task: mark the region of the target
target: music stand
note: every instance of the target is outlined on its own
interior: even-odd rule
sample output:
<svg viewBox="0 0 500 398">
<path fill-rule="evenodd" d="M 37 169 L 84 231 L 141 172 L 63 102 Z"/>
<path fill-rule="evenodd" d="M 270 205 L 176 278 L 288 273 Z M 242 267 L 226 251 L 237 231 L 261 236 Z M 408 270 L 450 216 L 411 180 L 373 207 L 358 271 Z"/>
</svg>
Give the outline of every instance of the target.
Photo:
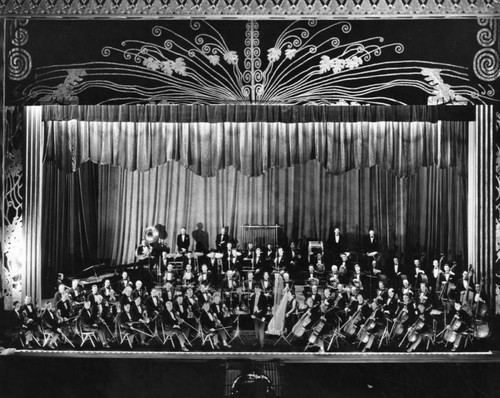
<svg viewBox="0 0 500 398">
<path fill-rule="evenodd" d="M 233 336 L 228 343 L 229 344 L 230 344 L 235 340 L 238 338 L 242 345 L 245 345 L 241 337 L 240 333 L 239 320 L 241 313 L 239 312 L 236 313 L 236 318 L 233 322 L 233 325 L 236 321 L 236 327 L 233 333 Z"/>
<path fill-rule="evenodd" d="M 281 340 L 284 340 L 287 344 L 291 346 L 291 344 L 288 340 L 288 338 L 287 340 L 288 335 L 286 335 L 282 332 L 279 336 L 279 337 L 275 343 L 274 344 L 275 347 Z"/>
</svg>

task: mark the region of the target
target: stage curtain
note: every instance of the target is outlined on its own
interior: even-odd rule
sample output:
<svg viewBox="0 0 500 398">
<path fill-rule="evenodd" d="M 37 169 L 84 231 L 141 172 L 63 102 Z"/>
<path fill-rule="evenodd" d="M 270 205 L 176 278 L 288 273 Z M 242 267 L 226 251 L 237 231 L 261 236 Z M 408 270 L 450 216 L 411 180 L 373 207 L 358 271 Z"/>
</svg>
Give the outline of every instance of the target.
<svg viewBox="0 0 500 398">
<path fill-rule="evenodd" d="M 426 122 L 318 122 L 296 123 L 261 122 L 185 123 L 94 122 L 72 120 L 46 122 L 46 159 L 55 161 L 58 167 L 68 172 L 75 171 L 83 163 L 89 161 L 99 164 L 109 164 L 131 170 L 146 171 L 168 161 L 177 161 L 198 175 L 205 177 L 214 176 L 218 170 L 232 166 L 247 176 L 259 176 L 274 167 L 285 168 L 315 159 L 331 174 L 341 174 L 353 169 L 377 165 L 400 176 L 407 176 L 414 173 L 421 167 L 436 165 L 442 168 L 457 167 L 462 176 L 467 171 L 467 122 L 440 121 L 436 123 Z"/>
</svg>

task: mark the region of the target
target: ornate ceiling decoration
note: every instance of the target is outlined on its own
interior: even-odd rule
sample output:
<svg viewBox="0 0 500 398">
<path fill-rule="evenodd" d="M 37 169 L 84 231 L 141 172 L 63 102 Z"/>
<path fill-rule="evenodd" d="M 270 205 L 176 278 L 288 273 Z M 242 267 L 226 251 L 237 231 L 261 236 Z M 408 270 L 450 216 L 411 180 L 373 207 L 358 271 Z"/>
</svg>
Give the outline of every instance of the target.
<svg viewBox="0 0 500 398">
<path fill-rule="evenodd" d="M 434 16 L 461 17 L 496 16 L 500 15 L 500 0 L 0 0 L 0 14 L 7 16 L 71 17 L 97 15 L 134 17 L 141 16 L 160 16 L 180 18 L 197 17 L 218 18 L 225 16 L 248 18 L 250 16 L 260 18 L 309 18 L 313 17 L 330 19 L 351 17 L 364 18 L 379 16 L 399 18 L 404 17 L 425 17 Z"/>
</svg>

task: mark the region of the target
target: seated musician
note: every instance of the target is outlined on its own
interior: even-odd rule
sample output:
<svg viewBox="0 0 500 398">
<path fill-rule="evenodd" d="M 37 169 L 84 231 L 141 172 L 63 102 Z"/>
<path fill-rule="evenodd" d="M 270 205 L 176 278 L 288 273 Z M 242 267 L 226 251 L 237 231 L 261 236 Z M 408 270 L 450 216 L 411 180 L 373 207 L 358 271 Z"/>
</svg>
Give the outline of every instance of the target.
<svg viewBox="0 0 500 398">
<path fill-rule="evenodd" d="M 167 266 L 167 268 L 163 277 L 164 284 L 169 283 L 173 286 L 175 285 L 177 281 L 176 277 L 176 273 L 174 269 L 173 270 L 173 266 L 170 262 Z"/>
<path fill-rule="evenodd" d="M 73 327 L 70 323 L 74 315 L 74 311 L 70 301 L 68 292 L 67 291 L 63 293 L 60 301 L 56 304 L 56 308 L 58 312 L 60 324 L 61 329 L 64 329 L 65 333 L 71 334 L 71 335 L 75 334 L 74 324 Z"/>
<path fill-rule="evenodd" d="M 132 335 L 139 341 L 141 345 L 147 345 L 145 340 L 145 336 L 143 332 L 138 328 L 140 328 L 140 323 L 142 318 L 134 318 L 133 314 L 131 311 L 131 305 L 129 302 L 125 302 L 122 307 L 122 311 L 120 314 L 120 327 L 125 330 Z"/>
<path fill-rule="evenodd" d="M 260 289 L 261 287 L 262 292 L 266 297 L 269 301 L 272 297 L 273 291 L 273 284 L 271 280 L 268 272 L 264 272 L 263 277 L 260 284 Z"/>
<path fill-rule="evenodd" d="M 156 318 L 160 313 L 162 309 L 162 303 L 158 293 L 158 289 L 154 288 L 152 289 L 151 290 L 151 294 L 145 301 L 145 307 L 149 318 L 152 319 Z"/>
<path fill-rule="evenodd" d="M 318 275 L 314 267 L 314 265 L 309 265 L 308 268 L 308 276 L 305 284 L 310 287 L 309 288 L 313 285 L 317 285 L 319 284 L 319 280 Z"/>
<path fill-rule="evenodd" d="M 202 283 L 208 286 L 212 283 L 212 271 L 209 270 L 207 264 L 202 264 L 200 273 L 198 276 L 198 283 L 200 284 Z"/>
<path fill-rule="evenodd" d="M 426 308 L 430 309 L 436 301 L 435 295 L 433 293 L 425 282 L 422 282 L 419 289 L 418 294 L 416 298 L 416 303 L 419 304 L 424 304 Z"/>
<path fill-rule="evenodd" d="M 247 245 L 247 247 L 243 254 L 243 259 L 247 261 L 251 261 L 251 263 L 254 259 L 255 253 L 255 247 L 253 243 L 251 242 L 250 241 Z"/>
<path fill-rule="evenodd" d="M 228 261 L 228 267 L 226 271 L 229 270 L 233 271 L 233 273 L 234 273 L 239 277 L 240 274 L 242 270 L 241 254 L 236 248 L 232 248 L 231 258 Z"/>
<path fill-rule="evenodd" d="M 209 259 L 209 261 L 207 265 L 207 270 L 213 274 L 211 275 L 217 275 L 219 271 L 220 265 L 221 267 L 220 260 L 215 255 L 219 253 L 216 253 L 215 249 L 211 249 L 207 256 Z"/>
<path fill-rule="evenodd" d="M 484 316 L 487 316 L 488 302 L 488 298 L 487 294 L 480 284 L 476 283 L 474 287 L 475 287 L 474 292 L 473 309 L 473 313 L 477 316 L 479 311 L 477 307 L 481 307 L 485 308 L 485 312 Z"/>
<path fill-rule="evenodd" d="M 105 326 L 98 320 L 97 312 L 92 310 L 92 305 L 91 301 L 87 299 L 84 303 L 84 307 L 80 311 L 79 318 L 80 326 L 83 332 L 94 332 L 98 337 L 104 349 L 105 348 L 110 348 L 109 344 L 107 343 Z"/>
<path fill-rule="evenodd" d="M 346 332 L 352 327 L 352 332 L 349 336 L 353 336 L 356 332 L 359 326 L 359 322 L 364 321 L 369 317 L 371 313 L 371 309 L 368 303 L 364 299 L 363 295 L 361 293 L 357 293 L 356 300 L 350 302 L 346 309 L 346 312 L 349 316 L 349 320 L 356 324 L 348 325 L 351 327 L 346 328 Z"/>
<path fill-rule="evenodd" d="M 95 310 L 96 301 L 95 297 L 99 294 L 98 291 L 98 286 L 94 284 L 91 288 L 91 292 L 87 295 L 86 300 L 89 300 L 91 303 L 93 310 Z"/>
<path fill-rule="evenodd" d="M 375 299 L 379 300 L 383 302 L 387 299 L 388 291 L 386 287 L 386 284 L 384 280 L 379 280 L 378 283 L 378 287 L 377 287 Z"/>
<path fill-rule="evenodd" d="M 287 288 L 290 292 L 291 291 L 295 292 L 294 281 L 290 279 L 290 275 L 288 272 L 284 272 L 286 273 L 283 273 L 283 289 Z"/>
<path fill-rule="evenodd" d="M 164 303 L 167 301 L 173 301 L 175 296 L 175 289 L 172 283 L 173 282 L 167 281 L 164 286 L 163 289 L 162 295 L 162 299 Z"/>
<path fill-rule="evenodd" d="M 387 296 L 384 301 L 383 306 L 384 313 L 391 319 L 395 318 L 397 309 L 398 309 L 398 302 L 394 288 L 389 288 L 387 291 Z"/>
<path fill-rule="evenodd" d="M 38 314 L 38 309 L 33 304 L 31 300 L 31 296 L 27 295 L 25 297 L 24 303 L 21 307 L 21 312 L 24 316 L 25 323 L 32 332 L 37 339 L 41 333 L 40 326 L 41 320 Z"/>
<path fill-rule="evenodd" d="M 474 285 L 472 275 L 468 271 L 464 270 L 462 273 L 462 277 L 456 281 L 456 288 L 459 293 L 469 290 L 469 291 L 473 291 L 475 286 Z"/>
<path fill-rule="evenodd" d="M 213 297 L 213 302 L 210 307 L 211 311 L 217 318 L 222 324 L 223 326 L 227 327 L 232 324 L 232 320 L 230 308 L 226 304 L 221 301 L 221 296 L 216 293 Z"/>
<path fill-rule="evenodd" d="M 318 285 L 314 284 L 315 285 L 312 285 L 310 290 L 306 293 L 306 299 L 312 298 L 313 305 L 317 305 L 321 303 L 322 297 L 319 293 L 318 290 Z"/>
<path fill-rule="evenodd" d="M 400 302 L 395 313 L 394 322 L 394 326 L 400 323 L 401 327 L 401 332 L 399 337 L 403 337 L 405 332 L 408 328 L 408 327 L 414 323 L 417 315 L 417 311 L 414 305 L 411 301 L 410 296 L 406 294 L 402 296 L 402 302 Z"/>
<path fill-rule="evenodd" d="M 274 271 L 282 273 L 289 270 L 289 260 L 286 258 L 283 247 L 278 247 L 277 250 L 276 257 L 274 263 Z"/>
<path fill-rule="evenodd" d="M 105 327 L 107 332 L 111 335 L 111 331 L 109 330 L 109 326 L 113 324 L 115 317 L 117 313 L 113 305 L 113 309 L 109 302 L 104 299 L 102 295 L 98 295 L 96 298 L 96 313 L 99 324 Z"/>
<path fill-rule="evenodd" d="M 381 337 L 386 324 L 385 318 L 383 314 L 381 303 L 379 300 L 373 300 L 371 304 L 371 308 L 372 312 L 363 326 L 361 328 L 359 333 L 358 331 L 358 338 L 360 342 L 365 344 L 365 345 L 362 351 L 363 352 L 370 350 L 376 339 Z"/>
<path fill-rule="evenodd" d="M 247 278 L 241 286 L 243 291 L 248 292 L 252 292 L 256 283 L 257 283 L 254 277 L 254 273 L 253 271 L 249 271 L 247 274 Z"/>
<path fill-rule="evenodd" d="M 349 273 L 346 266 L 343 264 L 341 264 L 338 272 L 339 283 L 344 285 L 348 285 L 350 280 Z"/>
<path fill-rule="evenodd" d="M 222 326 L 221 322 L 217 318 L 210 310 L 210 303 L 207 301 L 202 304 L 202 309 L 200 317 L 201 328 L 202 326 L 204 334 L 211 333 L 214 340 L 215 349 L 220 349 L 219 340 L 222 340 L 223 346 L 227 348 L 232 348 L 227 342 L 227 335 Z"/>
<path fill-rule="evenodd" d="M 197 334 L 197 323 L 193 313 L 189 306 L 185 305 L 184 296 L 178 295 L 173 305 L 173 311 L 176 316 L 179 325 L 184 336 L 189 340 L 190 334 Z"/>
<path fill-rule="evenodd" d="M 134 298 L 133 300 L 132 293 L 132 287 L 128 286 L 123 290 L 121 297 L 120 298 L 120 302 L 122 309 L 124 305 L 124 304 L 128 303 L 128 304 L 132 305 Z"/>
<path fill-rule="evenodd" d="M 399 297 L 403 297 L 404 295 L 408 295 L 411 299 L 414 295 L 412 288 L 408 279 L 407 278 L 403 278 L 402 281 L 402 286 L 400 291 L 398 294 Z"/>
<path fill-rule="evenodd" d="M 310 297 L 306 300 L 306 304 L 310 313 L 310 323 L 306 328 L 306 332 L 308 336 L 308 340 L 309 344 L 314 346 L 319 347 L 319 353 L 324 353 L 324 341 L 323 337 L 325 333 L 333 327 L 333 325 L 327 323 L 326 315 L 331 313 L 327 305 L 320 303 L 320 305 L 314 305 Z"/>
<path fill-rule="evenodd" d="M 13 308 L 11 323 L 12 333 L 16 334 L 22 341 L 23 347 L 28 348 L 32 348 L 31 343 L 33 336 L 32 334 L 28 333 L 28 329 L 26 321 L 26 317 L 21 310 L 21 306 L 19 301 L 14 301 L 13 304 L 14 310 Z"/>
<path fill-rule="evenodd" d="M 339 284 L 336 291 L 326 287 L 323 293 L 324 296 L 323 303 L 330 312 L 327 318 L 330 322 L 329 323 L 334 326 L 337 324 L 332 321 L 336 316 L 335 320 L 339 319 L 344 323 L 347 319 L 347 314 L 348 314 L 346 310 L 350 302 L 349 296 L 345 290 L 343 285 Z"/>
<path fill-rule="evenodd" d="M 185 270 L 188 265 L 190 267 L 191 271 L 196 268 L 195 266 L 195 262 L 193 256 L 194 255 L 190 252 L 187 252 L 186 255 L 185 260 L 184 258 L 183 265 L 183 266 Z"/>
<path fill-rule="evenodd" d="M 239 306 L 239 301 L 238 295 L 236 290 L 239 285 L 238 281 L 234 277 L 234 271 L 228 270 L 225 277 L 222 282 L 222 292 L 224 296 L 224 300 L 231 309 L 232 310 L 238 306 Z"/>
<path fill-rule="evenodd" d="M 131 304 L 130 311 L 134 319 L 143 319 L 145 310 L 142 304 L 142 300 L 140 296 L 135 297 L 135 298 Z"/>
<path fill-rule="evenodd" d="M 351 276 L 350 280 L 351 284 L 355 284 L 358 286 L 364 286 L 366 283 L 366 279 L 364 274 L 361 270 L 360 264 L 356 263 L 354 265 L 354 270 Z"/>
<path fill-rule="evenodd" d="M 54 349 L 58 338 L 62 331 L 60 325 L 59 320 L 56 315 L 53 311 L 52 302 L 50 301 L 46 301 L 44 310 L 42 316 L 42 322 L 44 326 L 44 329 L 48 330 L 51 334 L 51 336 L 49 344 L 49 348 Z"/>
<path fill-rule="evenodd" d="M 165 305 L 165 309 L 162 311 L 161 316 L 165 333 L 176 336 L 180 343 L 182 351 L 188 351 L 187 347 L 185 346 L 186 338 L 183 333 L 179 324 L 179 319 L 175 314 L 173 307 L 172 301 L 167 301 Z"/>
<path fill-rule="evenodd" d="M 339 270 L 341 266 L 344 266 L 348 272 L 349 273 L 353 272 L 353 265 L 351 261 L 349 259 L 349 253 L 344 252 L 340 254 L 340 258 L 341 260 L 338 265 L 339 265 Z"/>
<path fill-rule="evenodd" d="M 460 347 L 460 343 L 462 339 L 462 335 L 469 331 L 472 324 L 472 320 L 468 313 L 462 308 L 462 304 L 458 301 L 455 301 L 454 306 L 451 310 L 449 315 L 451 322 L 445 327 L 452 332 L 450 336 L 454 336 L 453 346 L 452 351 L 456 351 Z M 445 331 L 444 337 L 445 341 L 447 338 L 447 334 Z M 451 343 L 453 339 L 450 338 Z"/>
<path fill-rule="evenodd" d="M 99 294 L 102 296 L 105 301 L 110 302 L 112 303 L 116 301 L 115 295 L 115 291 L 112 289 L 111 284 L 109 279 L 105 279 L 103 287 L 99 290 Z"/>
<path fill-rule="evenodd" d="M 195 296 L 192 288 L 188 288 L 186 291 L 184 298 L 184 302 L 189 312 L 193 314 L 196 318 L 200 316 L 201 310 L 198 302 L 198 298 Z"/>
<path fill-rule="evenodd" d="M 290 291 L 287 297 L 287 303 L 285 315 L 285 320 L 284 333 L 289 333 L 298 320 L 298 306 L 296 297 L 294 291 Z"/>
<path fill-rule="evenodd" d="M 66 290 L 66 286 L 63 284 L 59 284 L 58 289 L 54 296 L 54 303 L 56 304 L 60 301 L 63 294 Z"/>
<path fill-rule="evenodd" d="M 200 283 L 199 290 L 197 293 L 197 297 L 199 305 L 201 306 L 206 302 L 211 303 L 211 295 L 208 291 L 206 285 Z"/>
<path fill-rule="evenodd" d="M 272 264 L 275 258 L 275 252 L 274 248 L 272 244 L 267 244 L 265 254 L 265 259 L 268 263 Z"/>
<path fill-rule="evenodd" d="M 183 289 L 187 289 L 187 287 L 195 288 L 195 282 L 196 280 L 194 272 L 193 272 L 191 264 L 186 264 L 184 274 L 183 272 L 182 279 L 182 285 Z"/>
<path fill-rule="evenodd" d="M 265 272 L 269 272 L 272 271 L 269 267 L 262 249 L 259 245 L 255 251 L 255 256 L 253 265 L 255 274 L 255 279 L 258 281 L 262 279 Z"/>
<path fill-rule="evenodd" d="M 327 277 L 326 285 L 331 288 L 334 284 L 338 284 L 339 283 L 338 270 L 338 266 L 334 264 L 334 265 L 331 266 L 331 270 L 329 273 Z"/>
<path fill-rule="evenodd" d="M 130 287 L 133 288 L 133 285 L 129 278 L 128 273 L 125 271 L 123 271 L 122 274 L 122 278 L 121 280 L 117 282 L 116 287 L 117 292 L 121 295 L 126 287 Z"/>
<path fill-rule="evenodd" d="M 417 318 L 415 322 L 409 328 L 408 341 L 413 344 L 408 348 L 407 352 L 412 352 L 416 350 L 424 338 L 430 339 L 431 338 L 433 319 L 425 305 L 426 304 L 420 303 L 417 306 Z"/>
<path fill-rule="evenodd" d="M 83 305 L 83 302 L 85 298 L 83 289 L 80 285 L 78 279 L 73 279 L 72 282 L 72 286 L 68 291 L 70 298 L 70 299 L 73 304 L 74 305 L 78 306 Z"/>
<path fill-rule="evenodd" d="M 232 241 L 231 241 L 226 244 L 226 248 L 224 252 L 223 253 L 222 264 L 222 268 L 221 273 L 225 273 L 228 269 L 231 269 L 232 258 L 233 254 L 233 245 Z"/>
<path fill-rule="evenodd" d="M 142 301 L 143 302 L 144 302 L 148 295 L 148 293 L 141 280 L 137 280 L 135 283 L 135 288 L 132 292 L 132 296 L 135 300 L 136 297 L 140 297 Z"/>
</svg>

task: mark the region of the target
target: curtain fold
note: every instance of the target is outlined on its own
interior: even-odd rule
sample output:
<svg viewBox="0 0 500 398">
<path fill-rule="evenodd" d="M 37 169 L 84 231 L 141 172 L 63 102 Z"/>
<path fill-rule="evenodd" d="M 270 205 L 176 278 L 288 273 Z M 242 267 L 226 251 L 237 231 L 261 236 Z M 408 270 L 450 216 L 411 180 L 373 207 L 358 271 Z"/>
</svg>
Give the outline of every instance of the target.
<svg viewBox="0 0 500 398">
<path fill-rule="evenodd" d="M 89 161 L 121 167 L 131 171 L 145 171 L 174 160 L 202 177 L 213 177 L 218 170 L 233 166 L 245 176 L 259 176 L 274 167 L 285 168 L 315 159 L 331 174 L 340 174 L 356 168 L 379 166 L 402 177 L 414 174 L 419 168 L 436 165 L 441 168 L 456 167 L 460 175 L 465 175 L 467 168 L 467 139 L 468 123 L 463 121 L 413 122 L 408 121 L 283 123 L 279 122 L 167 123 L 121 122 L 94 122 L 71 120 L 45 122 L 46 143 L 45 152 L 46 159 L 55 161 L 58 167 L 67 172 L 75 171 L 83 163 Z"/>
</svg>

